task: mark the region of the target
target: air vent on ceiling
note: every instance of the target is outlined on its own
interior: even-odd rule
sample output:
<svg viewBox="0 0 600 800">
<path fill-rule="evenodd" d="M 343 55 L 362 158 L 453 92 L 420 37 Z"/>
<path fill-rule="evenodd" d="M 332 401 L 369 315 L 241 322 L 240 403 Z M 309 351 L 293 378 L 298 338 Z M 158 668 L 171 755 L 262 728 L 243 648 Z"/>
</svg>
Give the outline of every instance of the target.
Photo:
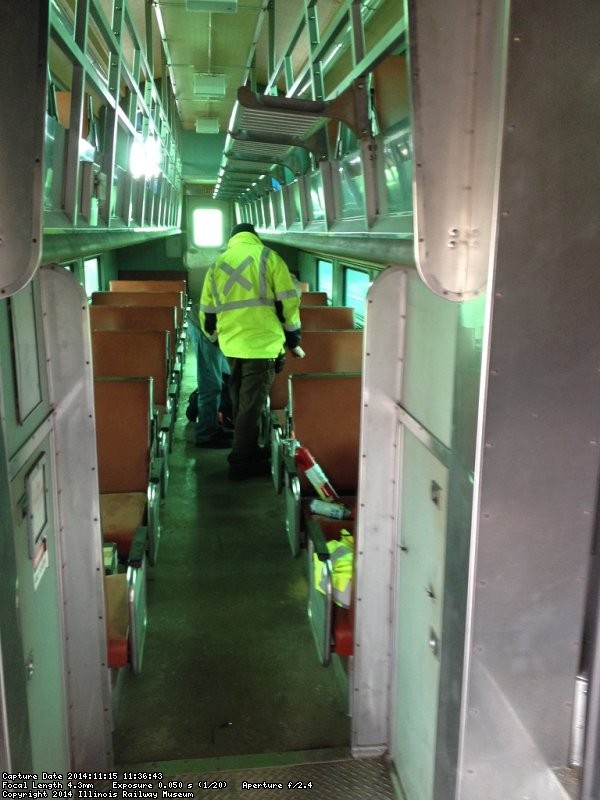
<svg viewBox="0 0 600 800">
<path fill-rule="evenodd" d="M 215 134 L 219 132 L 219 120 L 215 118 L 198 118 L 195 123 L 195 127 L 196 133 L 200 133 Z"/>
<path fill-rule="evenodd" d="M 226 90 L 225 74 L 195 73 L 193 77 L 193 91 L 195 96 L 218 97 L 224 97 Z"/>
<path fill-rule="evenodd" d="M 237 0 L 186 0 L 186 7 L 188 11 L 203 12 L 228 13 L 236 13 L 238 4 Z"/>
</svg>

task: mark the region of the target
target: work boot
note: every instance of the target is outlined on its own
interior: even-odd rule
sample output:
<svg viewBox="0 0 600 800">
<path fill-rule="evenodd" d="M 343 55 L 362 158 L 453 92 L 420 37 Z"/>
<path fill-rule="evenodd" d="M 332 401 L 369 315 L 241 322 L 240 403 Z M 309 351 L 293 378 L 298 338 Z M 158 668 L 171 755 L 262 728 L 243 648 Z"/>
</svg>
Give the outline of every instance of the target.
<svg viewBox="0 0 600 800">
<path fill-rule="evenodd" d="M 194 422 L 197 420 L 198 410 L 198 391 L 196 388 L 190 395 L 188 399 L 188 404 L 185 413 L 187 418 L 190 422 Z"/>
<path fill-rule="evenodd" d="M 196 447 L 211 449 L 220 449 L 231 448 L 232 442 L 232 435 L 228 432 L 220 429 L 209 438 L 209 439 L 201 441 L 196 441 Z"/>
<path fill-rule="evenodd" d="M 268 461 L 263 460 L 242 464 L 229 465 L 229 479 L 233 481 L 239 481 L 254 477 L 265 476 L 270 475 L 270 465 Z"/>
<path fill-rule="evenodd" d="M 235 426 L 232 418 L 228 416 L 223 412 L 219 410 L 218 414 L 218 418 L 220 426 L 225 430 L 230 431 L 234 431 Z"/>
</svg>

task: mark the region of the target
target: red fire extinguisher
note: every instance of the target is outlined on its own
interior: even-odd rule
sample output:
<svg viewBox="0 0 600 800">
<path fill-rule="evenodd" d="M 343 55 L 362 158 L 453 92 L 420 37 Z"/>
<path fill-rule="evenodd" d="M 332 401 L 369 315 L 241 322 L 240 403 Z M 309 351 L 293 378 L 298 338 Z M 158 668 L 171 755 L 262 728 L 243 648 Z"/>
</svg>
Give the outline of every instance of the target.
<svg viewBox="0 0 600 800">
<path fill-rule="evenodd" d="M 296 467 L 304 472 L 305 475 L 315 489 L 321 499 L 328 502 L 339 501 L 339 497 L 323 470 L 306 447 L 298 444 L 294 451 L 294 456 Z"/>
</svg>

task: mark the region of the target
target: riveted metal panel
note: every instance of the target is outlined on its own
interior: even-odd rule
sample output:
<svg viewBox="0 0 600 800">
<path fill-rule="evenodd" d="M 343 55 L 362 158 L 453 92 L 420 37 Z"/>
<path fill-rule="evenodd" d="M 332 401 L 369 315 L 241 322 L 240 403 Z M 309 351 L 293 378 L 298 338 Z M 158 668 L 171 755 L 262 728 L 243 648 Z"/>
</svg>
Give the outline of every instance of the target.
<svg viewBox="0 0 600 800">
<path fill-rule="evenodd" d="M 60 523 L 61 546 L 65 556 L 61 567 L 64 597 L 65 658 L 67 666 L 67 691 L 71 740 L 72 769 L 97 769 L 112 763 L 109 672 L 106 659 L 106 637 L 104 615 L 103 570 L 98 491 L 89 316 L 88 306 L 84 291 L 71 272 L 60 267 L 44 266 L 39 271 L 46 341 L 49 384 L 56 449 L 57 512 Z"/>
<path fill-rule="evenodd" d="M 456 359 L 457 325 L 459 310 L 458 304 L 446 302 L 428 289 L 413 273 L 408 284 L 406 334 L 406 357 L 402 394 L 402 406 L 432 434 L 450 448 L 452 438 L 453 390 L 455 377 Z"/>
<path fill-rule="evenodd" d="M 397 418 L 403 372 L 407 273 L 394 265 L 378 275 L 367 296 L 363 372 L 363 407 L 361 415 L 361 427 L 359 489 L 359 510 L 357 527 L 356 582 L 356 624 L 353 687 L 352 747 L 355 754 L 370 754 L 386 751 L 389 741 L 389 732 L 392 630 L 391 631 L 394 541 L 397 534 L 398 481 Z"/>
<path fill-rule="evenodd" d="M 16 598 L 17 586 L 16 560 L 11 507 L 9 502 L 10 488 L 8 465 L 8 456 L 5 444 L 3 425 L 0 429 L 0 495 L 2 499 L 0 506 L 0 768 L 2 772 L 12 771 L 14 767 L 31 768 L 31 753 L 29 723 L 27 711 L 26 680 L 21 657 L 22 647 Z M 5 303 L 0 303 L 0 321 L 6 309 Z M 2 387 L 0 383 L 0 409 L 4 401 Z M 2 356 L 0 352 L 0 369 L 2 366 Z"/>
<path fill-rule="evenodd" d="M 409 55 L 413 127 L 414 172 L 415 257 L 421 277 L 434 292 L 454 300 L 467 299 L 484 291 L 487 281 L 490 252 L 493 248 L 495 227 L 495 200 L 502 119 L 503 65 L 505 54 L 506 25 L 504 0 L 457 0 L 441 3 L 437 0 L 408 0 Z"/>
<path fill-rule="evenodd" d="M 3 155 L 0 161 L 0 296 L 8 296 L 18 291 L 30 280 L 39 264 L 42 237 L 43 169 L 46 102 L 46 81 L 48 34 L 48 4 L 37 0 L 5 0 L 0 5 L 0 149 Z"/>
<path fill-rule="evenodd" d="M 433 795 L 435 770 L 441 655 L 444 645 L 442 626 L 444 599 L 444 584 L 448 495 L 448 470 L 423 443 L 404 426 L 401 436 L 402 446 L 400 519 L 395 558 L 396 568 L 396 607 L 394 615 L 396 632 L 395 659 L 395 691 L 391 751 L 407 800 L 430 799 Z"/>
<path fill-rule="evenodd" d="M 463 703 L 459 795 L 462 800 L 502 800 L 523 795 L 538 800 L 563 796 L 550 768 L 567 764 L 574 689 L 580 661 L 586 584 L 597 505 L 600 414 L 600 350 L 598 258 L 598 170 L 599 107 L 597 100 L 599 17 L 596 1 L 578 3 L 577 12 L 559 0 L 511 3 L 504 142 L 500 180 L 498 238 L 484 380 L 486 399 L 478 444 L 471 563 L 466 677 Z"/>
<path fill-rule="evenodd" d="M 32 435 L 8 464 L 11 475 L 10 504 L 12 512 L 17 581 L 16 596 L 21 638 L 21 654 L 20 672 L 25 674 L 32 766 L 36 773 L 55 770 L 63 774 L 69 768 L 68 733 L 62 641 L 60 564 L 62 557 L 60 535 L 57 524 L 55 475 L 53 455 L 54 443 L 51 426 L 46 422 Z"/>
<path fill-rule="evenodd" d="M 0 360 L 2 367 L 0 378 L 4 386 L 4 402 L 3 406 L 4 432 L 8 456 L 12 457 L 34 432 L 48 415 L 49 407 L 45 365 L 41 307 L 37 277 L 35 277 L 22 290 L 4 301 L 0 321 Z"/>
</svg>

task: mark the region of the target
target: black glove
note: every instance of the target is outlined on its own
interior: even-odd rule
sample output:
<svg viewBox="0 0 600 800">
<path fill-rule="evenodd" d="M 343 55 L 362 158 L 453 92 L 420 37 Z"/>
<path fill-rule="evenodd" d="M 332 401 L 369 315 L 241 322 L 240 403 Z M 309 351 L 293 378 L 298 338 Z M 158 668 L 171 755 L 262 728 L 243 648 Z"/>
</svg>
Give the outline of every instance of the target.
<svg viewBox="0 0 600 800">
<path fill-rule="evenodd" d="M 295 347 L 299 345 L 301 340 L 301 334 L 299 330 L 294 331 L 284 331 L 286 347 L 291 350 Z"/>
</svg>

